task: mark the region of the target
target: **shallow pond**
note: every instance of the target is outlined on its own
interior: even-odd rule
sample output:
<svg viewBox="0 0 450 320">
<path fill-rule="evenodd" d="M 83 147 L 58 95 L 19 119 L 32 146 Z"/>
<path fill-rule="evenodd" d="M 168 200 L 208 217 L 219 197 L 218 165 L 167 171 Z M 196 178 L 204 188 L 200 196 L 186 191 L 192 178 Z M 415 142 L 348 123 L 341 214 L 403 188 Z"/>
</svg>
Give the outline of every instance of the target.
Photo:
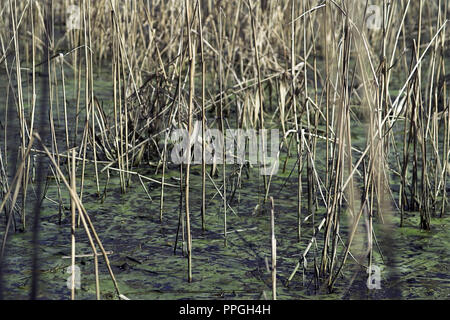
<svg viewBox="0 0 450 320">
<path fill-rule="evenodd" d="M 228 226 L 228 246 L 224 246 L 222 200 L 213 183 L 207 179 L 207 193 L 206 232 L 201 231 L 201 166 L 193 166 L 191 176 L 191 200 L 193 283 L 187 283 L 187 259 L 183 253 L 180 233 L 177 249 L 174 253 L 179 217 L 179 188 L 166 187 L 163 223 L 159 221 L 160 186 L 155 183 L 145 183 L 150 195 L 150 200 L 138 180 L 134 178 L 126 194 L 121 194 L 119 179 L 112 171 L 106 197 L 101 201 L 97 195 L 93 167 L 88 165 L 83 197 L 83 202 L 101 240 L 106 250 L 113 252 L 108 257 L 122 293 L 131 299 L 263 299 L 271 297 L 271 275 L 268 265 L 271 253 L 270 230 L 270 216 L 267 210 L 255 210 L 256 205 L 262 201 L 263 183 L 255 168 L 250 170 L 250 177 L 244 179 L 227 214 Z M 398 212 L 385 213 L 391 215 L 394 228 L 387 230 L 381 226 L 380 218 L 375 216 L 375 230 L 382 253 L 387 249 L 394 257 L 393 269 L 384 264 L 380 250 L 374 248 L 374 263 L 381 268 L 381 290 L 368 290 L 366 285 L 367 273 L 350 258 L 332 293 L 314 287 L 313 274 L 315 261 L 319 263 L 323 233 L 317 235 L 318 248 L 312 249 L 307 258 L 308 264 L 305 270 L 300 269 L 288 285 L 287 281 L 312 236 L 312 228 L 324 217 L 324 211 L 319 207 L 314 216 L 303 223 L 302 241 L 298 243 L 296 233 L 297 214 L 296 199 L 296 180 L 295 161 L 289 159 L 284 173 L 280 171 L 272 180 L 270 195 L 274 196 L 278 261 L 278 299 L 450 299 L 449 215 L 445 214 L 443 219 L 433 218 L 431 232 L 419 231 L 419 213 L 407 213 L 404 227 L 400 229 Z M 67 286 L 70 249 L 70 217 L 68 192 L 62 191 L 66 209 L 59 225 L 58 206 L 48 199 L 43 201 L 40 237 L 40 299 L 70 299 L 70 291 Z M 5 299 L 23 299 L 28 297 L 31 281 L 32 233 L 28 231 L 9 234 L 3 269 Z M 76 258 L 80 271 L 81 288 L 77 292 L 77 299 L 95 299 L 95 283 L 93 257 Z M 103 259 L 99 258 L 101 295 L 103 299 L 115 299 L 114 288 Z M 78 228 L 76 250 L 78 255 L 92 253 L 83 228 Z M 108 81 L 98 81 L 99 99 L 109 104 Z M 58 198 L 55 183 L 51 182 L 46 197 L 56 202 Z M 139 173 L 160 180 L 152 168 L 141 167 Z M 172 168 L 167 174 L 167 182 L 176 184 L 177 170 Z M 341 227 L 342 238 L 347 240 L 348 228 L 344 221 Z M 100 176 L 100 189 L 104 189 L 107 177 L 103 172 Z M 0 235 L 4 235 L 5 225 L 3 215 L 0 221 Z M 383 232 L 391 232 L 390 242 L 384 241 Z M 357 126 L 352 132 L 364 133 L 364 126 Z M 69 93 L 68 103 L 73 108 L 73 93 Z M 218 189 L 222 184 L 218 177 L 215 182 Z M 5 101 L 0 99 L 3 114 Z M 10 130 L 10 138 L 18 133 Z M 226 168 L 230 173 L 234 167 L 230 165 Z M 35 199 L 31 189 L 29 199 Z M 303 219 L 308 215 L 304 208 Z"/>
</svg>

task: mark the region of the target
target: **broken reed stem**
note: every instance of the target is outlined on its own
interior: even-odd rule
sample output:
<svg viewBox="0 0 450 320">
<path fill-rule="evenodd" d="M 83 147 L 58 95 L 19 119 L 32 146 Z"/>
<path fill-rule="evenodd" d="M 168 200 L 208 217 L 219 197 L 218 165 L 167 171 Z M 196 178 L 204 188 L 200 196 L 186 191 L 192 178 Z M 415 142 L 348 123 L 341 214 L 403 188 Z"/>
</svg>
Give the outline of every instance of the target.
<svg viewBox="0 0 450 320">
<path fill-rule="evenodd" d="M 34 137 L 39 141 L 47 156 L 50 160 L 56 170 L 58 175 L 63 182 L 69 192 L 71 197 L 74 201 L 78 212 L 89 240 L 94 256 L 95 258 L 98 254 L 94 243 L 94 239 L 102 252 L 109 273 L 114 285 L 117 295 L 120 295 L 120 293 L 116 279 L 110 265 L 109 259 L 101 241 L 100 240 L 96 232 L 91 220 L 80 199 L 77 194 L 76 190 L 72 189 L 54 158 L 49 151 L 41 139 L 38 133 L 34 133 Z M 98 263 L 95 264 L 96 280 L 96 293 L 97 299 L 100 299 L 100 295 L 98 275 Z M 95 262 L 98 261 L 94 259 Z M 92 235 L 94 236 L 93 240 Z"/>
</svg>

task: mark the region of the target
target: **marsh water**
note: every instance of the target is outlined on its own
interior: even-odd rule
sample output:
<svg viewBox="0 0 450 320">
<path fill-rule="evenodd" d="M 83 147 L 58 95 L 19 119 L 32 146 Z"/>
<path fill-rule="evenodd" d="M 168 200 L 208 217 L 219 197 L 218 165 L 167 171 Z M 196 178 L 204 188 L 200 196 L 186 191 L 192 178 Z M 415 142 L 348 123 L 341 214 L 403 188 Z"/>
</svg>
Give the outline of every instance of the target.
<svg viewBox="0 0 450 320">
<path fill-rule="evenodd" d="M 269 269 L 271 250 L 269 210 L 254 210 L 262 200 L 263 184 L 257 168 L 250 168 L 228 211 L 228 244 L 224 247 L 223 226 L 223 202 L 217 190 L 222 185 L 220 177 L 214 179 L 216 186 L 207 178 L 207 193 L 206 232 L 201 231 L 201 167 L 197 165 L 191 168 L 191 203 L 193 282 L 187 283 L 187 256 L 183 254 L 181 233 L 174 253 L 179 220 L 180 196 L 178 187 L 165 187 L 164 215 L 163 222 L 159 221 L 160 184 L 145 181 L 151 200 L 135 177 L 125 194 L 121 193 L 119 178 L 112 170 L 108 184 L 105 171 L 100 174 L 100 191 L 106 191 L 106 197 L 98 198 L 93 166 L 88 163 L 83 196 L 83 203 L 109 256 L 121 293 L 131 299 L 263 299 L 271 297 L 271 273 Z M 368 274 L 350 256 L 333 292 L 314 285 L 314 265 L 320 262 L 320 248 L 313 248 L 307 256 L 307 265 L 299 270 L 291 281 L 287 281 L 312 237 L 313 228 L 326 214 L 320 206 L 302 225 L 302 239 L 298 243 L 296 230 L 297 218 L 297 184 L 295 158 L 287 159 L 286 171 L 281 170 L 273 177 L 269 194 L 274 197 L 277 249 L 278 299 L 450 299 L 450 237 L 449 232 L 450 214 L 445 212 L 443 218 L 431 217 L 431 231 L 420 231 L 418 213 L 406 212 L 404 228 L 399 227 L 400 215 L 394 208 L 383 215 L 391 217 L 392 227 L 384 228 L 379 215 L 373 218 L 379 246 L 374 248 L 373 263 L 381 268 L 381 288 L 369 290 L 366 284 Z M 42 203 L 39 239 L 40 299 L 68 299 L 71 295 L 67 285 L 70 275 L 67 270 L 70 265 L 70 197 L 63 187 L 64 210 L 61 221 L 58 212 L 58 196 L 55 182 L 50 177 L 46 198 Z M 28 297 L 31 283 L 32 231 L 18 229 L 9 233 L 3 268 L 3 290 L 5 299 L 23 299 Z M 95 299 L 94 263 L 92 257 L 80 257 L 75 261 L 80 270 L 80 288 L 76 292 L 77 299 Z M 105 107 L 112 104 L 112 85 L 110 71 L 105 68 L 95 73 L 95 95 Z M 4 125 L 7 124 L 7 147 L 13 148 L 19 144 L 17 126 L 11 121 L 4 123 L 6 96 L 2 94 L 0 98 L 0 108 L 2 123 L 1 146 L 4 151 Z M 102 257 L 99 261 L 101 295 L 103 299 L 114 299 L 114 289 Z M 69 122 L 73 124 L 75 103 L 74 85 L 69 72 L 66 80 Z M 78 228 L 76 236 L 76 255 L 90 254 L 91 250 L 84 229 Z M 366 129 L 363 124 L 355 123 L 352 129 L 353 139 L 363 147 L 366 137 Z M 160 171 L 155 175 L 156 167 L 149 164 L 132 169 L 160 181 Z M 179 173 L 176 166 L 169 166 L 165 181 L 178 186 Z M 55 114 L 55 124 L 59 137 L 63 136 L 62 96 L 60 94 L 60 115 Z M 347 211 L 342 211 L 341 235 L 344 242 L 348 231 L 346 220 Z M 0 78 L 0 91 L 6 93 L 7 79 L 3 73 Z M 383 260 L 388 251 L 392 253 L 393 263 L 388 267 Z M 30 204 L 37 199 L 32 186 L 27 197 Z M 0 235 L 4 234 L 6 222 L 2 214 L 0 225 Z M 392 190 L 398 190 L 399 181 L 392 178 Z M 317 235 L 317 243 L 323 243 L 323 235 L 321 231 Z M 29 112 L 29 101 L 25 96 L 25 110 Z M 366 239 L 362 235 L 354 241 L 363 243 Z M 233 165 L 228 165 L 227 172 L 233 172 Z M 302 219 L 308 218 L 305 208 Z"/>
</svg>

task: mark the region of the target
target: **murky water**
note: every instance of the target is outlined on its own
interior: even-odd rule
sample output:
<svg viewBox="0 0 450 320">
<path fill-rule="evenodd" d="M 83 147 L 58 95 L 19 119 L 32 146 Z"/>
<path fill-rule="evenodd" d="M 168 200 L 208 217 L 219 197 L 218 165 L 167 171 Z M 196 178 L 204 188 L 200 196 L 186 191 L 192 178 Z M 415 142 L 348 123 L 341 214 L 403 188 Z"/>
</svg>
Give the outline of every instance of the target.
<svg viewBox="0 0 450 320">
<path fill-rule="evenodd" d="M 107 188 L 107 195 L 103 202 L 97 197 L 92 165 L 88 165 L 83 201 L 105 249 L 112 252 L 109 257 L 122 294 L 132 299 L 261 299 L 271 296 L 271 274 L 267 266 L 271 253 L 270 230 L 270 217 L 267 211 L 254 212 L 255 207 L 262 199 L 257 195 L 264 190 L 256 168 L 250 170 L 250 177 L 243 180 L 242 189 L 238 190 L 228 214 L 228 246 L 224 248 L 222 200 L 211 181 L 207 181 L 207 229 L 206 233 L 201 231 L 201 167 L 192 166 L 191 183 L 191 213 L 193 245 L 193 283 L 187 283 L 187 259 L 182 253 L 180 233 L 177 249 L 174 253 L 179 217 L 179 189 L 166 187 L 163 224 L 159 220 L 160 186 L 154 182 L 145 184 L 153 200 L 149 199 L 138 180 L 134 180 L 126 194 L 121 194 L 119 179 L 113 172 Z M 296 173 L 289 175 L 296 163 L 290 158 L 284 173 L 280 172 L 273 179 L 270 193 L 275 199 L 276 229 L 278 260 L 278 298 L 283 299 L 450 299 L 449 214 L 440 219 L 432 217 L 432 231 L 419 231 L 419 213 L 407 213 L 404 228 L 398 228 L 399 218 L 398 213 L 392 213 L 394 227 L 389 244 L 384 240 L 380 217 L 374 217 L 380 250 L 375 246 L 373 262 L 381 268 L 381 289 L 368 290 L 366 285 L 367 273 L 350 258 L 332 294 L 314 288 L 313 273 L 315 261 L 319 264 L 322 241 L 322 231 L 317 236 L 318 249 L 312 249 L 307 257 L 308 264 L 304 272 L 300 269 L 288 286 L 287 280 L 312 236 L 313 219 L 316 225 L 324 216 L 323 208 L 319 210 L 303 224 L 302 242 L 298 243 L 296 236 Z M 67 285 L 70 250 L 70 217 L 68 193 L 64 191 L 63 196 L 66 209 L 59 226 L 58 206 L 50 200 L 57 201 L 58 197 L 54 182 L 51 183 L 41 211 L 42 219 L 40 237 L 40 297 L 48 299 L 66 299 L 71 296 Z M 9 233 L 3 273 L 5 299 L 23 299 L 28 297 L 31 283 L 31 231 Z M 77 292 L 77 299 L 95 299 L 95 283 L 93 257 L 77 258 L 81 273 L 81 287 Z M 103 260 L 99 258 L 102 299 L 111 299 L 114 295 L 114 289 Z M 102 73 L 98 78 L 96 96 L 107 105 L 111 100 L 107 73 Z M 77 229 L 77 254 L 90 254 L 91 250 L 83 228 Z M 389 269 L 383 261 L 385 253 L 390 250 L 394 253 L 394 270 Z M 159 179 L 151 167 L 140 167 L 139 173 Z M 344 210 L 341 234 L 345 242 L 348 231 Z M 74 94 L 68 91 L 68 103 L 73 120 Z M 101 174 L 100 186 L 102 191 L 106 184 L 106 174 Z M 0 236 L 4 233 L 5 224 L 3 215 L 0 221 Z M 3 118 L 5 100 L 0 97 L 0 110 Z M 177 169 L 171 169 L 167 177 L 171 183 L 169 176 L 178 176 Z M 17 136 L 15 130 L 9 130 L 9 139 Z M 32 188 L 28 198 L 34 200 L 34 192 Z M 364 137 L 364 126 L 357 130 Z M 221 184 L 219 178 L 214 181 L 219 189 Z M 230 165 L 226 168 L 230 173 L 234 167 Z M 308 214 L 304 209 L 303 218 Z"/>
</svg>

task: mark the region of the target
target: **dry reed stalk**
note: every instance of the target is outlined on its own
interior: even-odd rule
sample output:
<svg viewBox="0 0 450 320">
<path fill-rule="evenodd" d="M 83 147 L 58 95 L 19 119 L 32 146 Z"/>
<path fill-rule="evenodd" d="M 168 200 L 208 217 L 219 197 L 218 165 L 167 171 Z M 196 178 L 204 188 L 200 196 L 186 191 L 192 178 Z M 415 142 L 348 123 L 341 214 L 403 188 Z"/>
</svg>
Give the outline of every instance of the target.
<svg viewBox="0 0 450 320">
<path fill-rule="evenodd" d="M 302 193 L 301 174 L 302 162 L 301 164 L 302 152 L 302 148 L 300 140 L 300 130 L 299 121 L 301 121 L 298 116 L 296 97 L 296 85 L 295 80 L 297 76 L 295 73 L 295 25 L 296 27 L 295 18 L 295 0 L 291 0 L 291 79 L 292 101 L 292 108 L 294 111 L 294 116 L 295 132 L 297 155 L 297 222 L 297 234 L 298 242 L 302 241 L 301 240 L 301 210 L 302 206 L 301 203 Z"/>
<path fill-rule="evenodd" d="M 202 179 L 202 205 L 201 209 L 202 221 L 202 230 L 206 231 L 206 140 L 206 114 L 205 105 L 206 93 L 205 95 L 206 87 L 206 65 L 204 57 L 204 46 L 202 16 L 200 6 L 198 6 L 198 24 L 200 47 L 200 56 L 202 71 L 202 83 L 201 87 L 202 92 L 201 99 L 201 106 L 202 128 Z"/>
<path fill-rule="evenodd" d="M 94 103 L 94 93 L 93 60 L 93 54 L 92 50 L 89 50 L 89 58 L 85 55 L 86 58 L 86 83 L 89 83 L 89 101 L 92 106 L 92 142 L 94 162 L 95 179 L 97 192 L 97 196 L 100 197 L 100 191 L 98 169 L 97 163 L 96 138 L 95 120 Z M 84 10 L 83 14 L 85 38 L 85 42 L 86 48 L 85 53 L 87 53 L 87 48 L 92 48 L 92 36 L 91 32 L 92 28 L 91 19 L 91 15 L 92 11 L 91 6 L 91 1 L 89 0 L 86 7 L 86 1 L 84 1 Z M 86 19 L 86 9 L 87 11 L 87 22 Z M 86 41 L 86 37 L 90 40 Z M 90 80 L 88 82 L 88 75 Z M 86 29 L 88 31 L 86 34 Z M 86 94 L 87 97 L 87 91 Z"/>
<path fill-rule="evenodd" d="M 450 133 L 450 115 L 447 97 L 447 80 L 448 79 L 444 78 L 442 86 L 442 100 L 444 104 L 444 111 L 447 108 L 447 118 L 445 118 L 445 112 L 443 116 L 444 120 L 444 133 L 443 152 L 442 161 L 443 165 L 442 172 L 442 191 L 441 189 L 442 197 L 440 217 L 442 218 L 447 206 L 447 192 L 446 188 L 447 178 L 447 171 L 449 160 L 448 149 L 449 151 Z M 444 32 L 442 32 L 441 36 L 440 59 L 441 57 L 440 68 L 442 71 L 442 75 L 446 75 L 446 71 L 444 53 L 446 41 L 446 31 L 444 28 Z M 448 16 L 448 7 L 449 3 L 446 0 L 444 11 L 442 14 L 443 18 Z M 445 106 L 446 102 L 448 106 Z M 441 6 L 438 7 L 441 8 Z"/>
<path fill-rule="evenodd" d="M 176 236 L 174 248 L 174 254 L 176 253 L 179 231 L 181 225 L 182 237 L 182 253 L 184 257 L 186 249 L 185 244 L 185 219 L 184 217 L 185 211 L 183 211 L 183 195 L 185 194 L 184 190 L 183 181 L 183 165 L 184 164 L 180 163 L 179 168 L 179 176 L 180 182 L 179 186 L 180 190 L 179 197 L 179 217 Z M 181 56 L 181 59 L 179 59 L 177 81 L 178 82 L 177 89 L 177 104 L 178 102 L 177 111 L 177 123 L 179 128 L 182 128 L 182 120 L 181 116 L 182 100 L 181 96 L 182 84 L 182 72 L 184 63 L 185 53 L 183 50 L 183 40 L 180 36 L 179 47 L 179 56 Z M 183 31 L 186 28 L 182 28 Z"/>
<path fill-rule="evenodd" d="M 71 266 L 72 270 L 71 275 L 72 273 L 71 282 L 71 300 L 75 300 L 75 261 L 76 249 L 75 251 L 76 241 L 75 237 L 76 229 L 76 206 L 73 199 L 71 197 Z M 76 153 L 74 148 L 72 151 L 72 157 L 71 162 L 72 160 L 71 171 L 71 177 L 70 181 L 72 190 L 76 191 L 76 172 L 75 170 L 76 166 L 75 155 Z M 68 154 L 69 157 L 69 151 Z"/>
<path fill-rule="evenodd" d="M 272 278 L 272 294 L 273 300 L 276 300 L 277 296 L 276 274 L 277 273 L 276 269 L 277 253 L 277 247 L 275 233 L 275 221 L 274 206 L 274 202 L 273 197 L 270 197 L 271 205 L 271 250 Z"/>
<path fill-rule="evenodd" d="M 219 101 L 219 128 L 223 135 L 225 133 L 224 118 L 224 103 L 223 88 L 224 84 L 223 63 L 223 35 L 222 10 L 222 4 L 221 2 L 217 9 L 218 15 L 218 29 L 217 40 L 218 46 L 219 72 L 218 76 L 220 100 Z M 225 141 L 222 144 L 221 156 L 222 154 L 222 164 L 223 202 L 224 219 L 223 220 L 224 246 L 227 247 L 227 192 L 226 169 L 226 150 Z"/>
<path fill-rule="evenodd" d="M 125 189 L 124 182 L 123 168 L 122 161 L 123 159 L 120 152 L 121 149 L 119 144 L 120 142 L 119 123 L 120 115 L 120 111 L 118 108 L 120 96 L 119 97 L 118 89 L 117 80 L 120 79 L 119 70 L 119 57 L 118 40 L 116 40 L 117 36 L 113 36 L 113 52 L 112 65 L 113 85 L 114 83 L 113 91 L 114 101 L 113 99 L 114 107 L 114 128 L 115 140 L 114 138 L 117 161 L 118 166 L 120 171 L 119 174 L 122 193 Z M 114 14 L 111 14 L 114 35 L 117 33 L 116 20 Z M 119 84 L 120 87 L 120 81 Z"/>
<path fill-rule="evenodd" d="M 35 37 L 34 18 L 33 3 L 30 3 L 30 18 L 31 22 L 32 48 L 32 84 L 31 113 L 29 138 L 32 136 L 34 129 L 35 109 L 36 105 L 36 69 L 35 65 L 36 65 L 35 59 L 36 55 L 36 42 Z M 25 231 L 25 208 L 26 198 L 28 186 L 28 182 L 30 181 L 29 174 L 32 164 L 30 157 L 27 157 L 27 166 L 25 172 L 24 178 L 23 195 L 23 213 L 24 217 L 23 226 Z"/>
<path fill-rule="evenodd" d="M 191 153 L 191 138 L 193 127 L 192 129 L 193 100 L 194 96 L 195 66 L 195 51 L 194 49 L 195 45 L 191 37 L 191 20 L 190 6 L 188 0 L 185 0 L 186 20 L 186 25 L 188 40 L 188 44 L 189 60 L 190 64 L 189 69 L 189 91 L 188 114 L 188 140 L 186 156 L 187 163 L 186 164 L 186 171 L 185 176 L 186 180 L 185 187 L 185 208 L 186 220 L 187 242 L 188 264 L 188 282 L 192 282 L 192 241 L 191 234 L 190 211 L 189 195 L 190 191 L 190 175 Z M 195 13 L 193 17 L 195 20 Z"/>
<path fill-rule="evenodd" d="M 256 33 L 256 27 L 255 16 L 257 13 L 252 9 L 254 9 L 250 0 L 249 0 L 248 5 L 250 10 L 252 31 L 253 37 L 254 53 L 256 69 L 257 75 L 258 93 L 259 111 L 259 129 L 261 135 L 264 128 L 264 98 L 261 77 L 260 59 L 259 54 L 257 38 Z M 260 137 L 261 141 L 261 147 L 262 151 L 260 153 L 261 158 L 264 172 L 266 172 L 266 167 L 265 150 L 266 152 L 265 138 L 264 136 Z M 267 181 L 265 173 L 263 176 L 264 188 L 264 204 L 267 199 L 268 189 Z"/>
<path fill-rule="evenodd" d="M 166 160 L 167 154 L 167 143 L 169 132 L 170 131 L 166 131 L 166 136 L 164 140 L 164 147 L 162 155 L 162 171 L 161 184 L 160 203 L 160 214 L 159 218 L 161 223 L 163 221 L 164 203 L 164 192 L 165 174 L 166 166 L 167 158 Z"/>
</svg>

